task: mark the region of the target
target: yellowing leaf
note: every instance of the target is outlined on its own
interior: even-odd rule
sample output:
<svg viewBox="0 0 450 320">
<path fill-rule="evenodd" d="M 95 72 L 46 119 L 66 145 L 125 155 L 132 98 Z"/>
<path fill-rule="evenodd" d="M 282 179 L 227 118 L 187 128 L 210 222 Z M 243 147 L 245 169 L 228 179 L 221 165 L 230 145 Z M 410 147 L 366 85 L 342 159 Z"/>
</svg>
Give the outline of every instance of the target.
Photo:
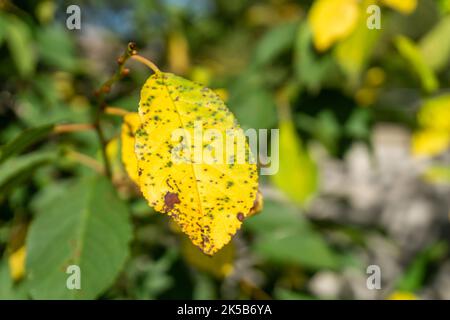
<svg viewBox="0 0 450 320">
<path fill-rule="evenodd" d="M 445 132 L 431 129 L 426 129 L 414 133 L 412 140 L 412 153 L 417 156 L 434 156 L 439 154 L 445 151 L 449 148 L 450 144 L 450 133 Z"/>
<path fill-rule="evenodd" d="M 397 291 L 393 293 L 387 298 L 390 300 L 417 300 L 418 298 L 415 294 L 410 292 Z"/>
<path fill-rule="evenodd" d="M 357 27 L 353 33 L 336 45 L 334 53 L 336 60 L 348 77 L 350 81 L 351 86 L 355 87 L 358 83 L 360 75 L 366 66 L 370 58 L 373 53 L 373 49 L 377 42 L 381 34 L 380 30 L 372 30 L 367 27 L 367 17 L 365 13 L 366 7 L 373 1 L 365 1 L 363 6 L 360 9 L 360 17 L 357 23 Z"/>
<path fill-rule="evenodd" d="M 214 91 L 222 100 L 226 102 L 228 99 L 229 95 L 227 90 L 222 88 L 216 88 L 218 89 L 214 89 Z"/>
<path fill-rule="evenodd" d="M 125 167 L 127 173 L 131 180 L 138 184 L 139 184 L 138 169 L 137 158 L 135 152 L 135 132 L 141 126 L 140 118 L 138 113 L 129 113 L 124 116 L 124 118 L 121 130 L 121 149 L 122 161 Z"/>
<path fill-rule="evenodd" d="M 325 51 L 338 41 L 344 39 L 353 32 L 357 24 L 359 13 L 358 0 L 320 0 L 315 1 L 309 13 L 308 19 L 313 35 L 314 44 L 317 50 L 321 51 Z"/>
<path fill-rule="evenodd" d="M 9 261 L 8 259 L 11 278 L 15 281 L 17 281 L 24 277 L 25 271 L 25 266 L 26 250 L 25 246 L 23 246 L 17 250 L 9 256 Z"/>
<path fill-rule="evenodd" d="M 202 271 L 208 272 L 218 278 L 223 278 L 229 276 L 233 272 L 234 268 L 234 263 L 236 252 L 235 246 L 233 242 L 231 242 L 228 244 L 219 252 L 212 257 L 206 256 L 199 251 L 195 246 L 186 239 L 183 239 L 182 244 L 182 254 L 187 263 L 196 268 Z"/>
<path fill-rule="evenodd" d="M 439 88 L 439 81 L 434 72 L 425 61 L 424 57 L 419 49 L 414 42 L 410 39 L 404 36 L 398 36 L 395 40 L 395 44 L 398 50 L 401 55 L 409 64 L 413 70 L 419 77 L 423 88 L 426 92 L 431 93 L 435 91 Z"/>
<path fill-rule="evenodd" d="M 249 214 L 248 212 L 248 217 L 253 216 L 257 214 L 262 210 L 264 206 L 264 202 L 262 194 L 259 190 L 257 193 L 257 195 L 252 208 L 251 207 Z"/>
<path fill-rule="evenodd" d="M 114 176 L 121 173 L 121 168 L 119 154 L 119 139 L 117 138 L 113 138 L 107 143 L 106 148 L 106 154 L 109 160 L 109 161 L 113 175 Z"/>
<path fill-rule="evenodd" d="M 317 170 L 316 165 L 303 148 L 301 141 L 296 132 L 293 124 L 291 120 L 281 120 L 279 126 L 280 143 L 279 148 L 280 159 L 279 170 L 275 175 L 271 176 L 274 184 L 278 187 L 294 201 L 301 205 L 305 205 L 317 189 Z"/>
<path fill-rule="evenodd" d="M 450 146 L 450 94 L 445 94 L 426 100 L 418 114 L 418 122 L 421 128 L 421 129 L 413 134 L 412 143 L 412 152 L 414 155 L 435 156 L 447 150 Z"/>
<path fill-rule="evenodd" d="M 418 117 L 418 121 L 421 126 L 434 129 L 448 132 L 450 135 L 450 94 L 446 94 L 427 100 L 419 112 Z"/>
<path fill-rule="evenodd" d="M 381 0 L 381 3 L 394 9 L 404 14 L 408 14 L 412 13 L 416 9 L 418 2 L 417 0 Z"/>
<path fill-rule="evenodd" d="M 192 81 L 200 83 L 204 85 L 209 85 L 212 75 L 212 69 L 206 66 L 195 66 L 191 68 L 189 77 Z"/>
<path fill-rule="evenodd" d="M 188 70 L 190 65 L 189 50 L 189 45 L 187 40 L 183 34 L 179 32 L 173 32 L 169 35 L 168 44 L 168 58 L 169 66 L 172 71 L 176 73 L 183 74 Z"/>
<path fill-rule="evenodd" d="M 137 131 L 135 136 L 136 142 L 135 149 L 138 161 L 138 172 L 140 188 L 148 202 L 157 211 L 166 213 L 174 219 L 195 245 L 201 248 L 204 253 L 212 255 L 229 242 L 231 238 L 241 226 L 242 221 L 248 214 L 256 197 L 258 178 L 256 165 L 248 163 L 251 155 L 242 130 L 231 113 L 220 98 L 210 89 L 172 74 L 158 72 L 147 80 L 141 92 L 139 112 L 142 125 Z M 234 159 L 221 145 L 230 137 L 231 131 L 235 138 L 228 146 L 238 154 Z"/>
<path fill-rule="evenodd" d="M 450 184 L 450 166 L 434 166 L 427 169 L 423 176 L 426 181 L 432 183 L 443 183 Z"/>
</svg>

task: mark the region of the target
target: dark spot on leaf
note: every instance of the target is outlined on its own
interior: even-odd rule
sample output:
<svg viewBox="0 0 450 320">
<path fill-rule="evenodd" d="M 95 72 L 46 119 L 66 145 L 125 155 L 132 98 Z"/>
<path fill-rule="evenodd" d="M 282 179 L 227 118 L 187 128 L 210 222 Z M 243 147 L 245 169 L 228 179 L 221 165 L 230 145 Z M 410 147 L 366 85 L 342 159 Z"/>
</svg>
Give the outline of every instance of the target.
<svg viewBox="0 0 450 320">
<path fill-rule="evenodd" d="M 243 213 L 239 212 L 237 215 L 237 219 L 242 222 L 244 220 L 244 216 Z"/>
<path fill-rule="evenodd" d="M 165 196 L 164 197 L 164 202 L 165 206 L 164 207 L 164 211 L 167 212 L 171 211 L 174 207 L 175 204 L 179 204 L 180 202 L 179 197 L 178 199 L 178 194 L 176 193 L 167 192 Z"/>
</svg>

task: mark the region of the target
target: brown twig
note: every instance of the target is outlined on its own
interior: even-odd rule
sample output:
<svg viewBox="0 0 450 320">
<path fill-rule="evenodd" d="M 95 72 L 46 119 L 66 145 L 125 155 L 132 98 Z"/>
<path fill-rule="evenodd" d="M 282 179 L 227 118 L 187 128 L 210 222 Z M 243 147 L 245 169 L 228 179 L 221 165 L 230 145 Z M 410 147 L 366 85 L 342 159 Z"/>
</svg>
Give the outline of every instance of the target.
<svg viewBox="0 0 450 320">
<path fill-rule="evenodd" d="M 100 163 L 95 159 L 87 155 L 78 152 L 73 150 L 69 150 L 66 155 L 67 155 L 67 157 L 72 159 L 92 169 L 101 174 L 104 174 L 104 168 L 101 163 Z"/>
<path fill-rule="evenodd" d="M 136 46 L 135 42 L 130 42 L 124 54 L 120 56 L 117 60 L 119 67 L 117 71 L 95 92 L 97 98 L 98 108 L 94 120 L 94 125 L 99 141 L 100 141 L 102 154 L 104 161 L 106 175 L 110 178 L 112 177 L 110 164 L 106 152 L 107 141 L 101 127 L 101 116 L 108 110 L 110 114 L 114 111 L 117 116 L 120 113 L 124 115 L 122 111 L 119 112 L 118 109 L 109 109 L 105 101 L 105 95 L 110 91 L 113 84 L 121 79 L 129 73 L 129 69 L 125 68 L 125 64 L 128 59 L 132 58 L 144 64 L 150 68 L 156 73 L 160 72 L 159 68 L 151 61 L 141 56 L 137 55 Z"/>
<path fill-rule="evenodd" d="M 106 114 L 119 116 L 123 116 L 122 117 L 131 112 L 128 112 L 130 111 L 121 108 L 113 107 L 107 106 L 104 111 L 105 113 Z"/>
<path fill-rule="evenodd" d="M 101 149 L 102 155 L 104 162 L 106 175 L 111 179 L 112 177 L 111 167 L 107 156 L 106 149 L 107 141 L 104 135 L 103 131 L 101 127 L 101 116 L 105 110 L 107 106 L 105 101 L 105 97 L 106 93 L 110 92 L 112 85 L 130 72 L 124 66 L 125 62 L 128 60 L 135 51 L 136 45 L 132 42 L 128 44 L 127 51 L 116 60 L 119 66 L 118 70 L 105 82 L 102 85 L 99 90 L 95 92 L 97 99 L 98 108 L 94 120 L 94 126 L 99 140 L 101 145 Z"/>
<path fill-rule="evenodd" d="M 63 124 L 59 125 L 56 125 L 53 130 L 53 132 L 58 134 L 63 133 L 86 131 L 95 129 L 93 125 L 91 124 Z"/>
</svg>

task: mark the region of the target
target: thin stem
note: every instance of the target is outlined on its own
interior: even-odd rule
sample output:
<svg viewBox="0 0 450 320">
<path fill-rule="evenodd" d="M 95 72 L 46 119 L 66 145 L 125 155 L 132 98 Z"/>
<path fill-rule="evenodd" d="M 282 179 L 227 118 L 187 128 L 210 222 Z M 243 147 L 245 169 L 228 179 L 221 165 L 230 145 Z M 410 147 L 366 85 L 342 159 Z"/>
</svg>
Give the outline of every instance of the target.
<svg viewBox="0 0 450 320">
<path fill-rule="evenodd" d="M 102 165 L 96 160 L 87 155 L 77 152 L 73 150 L 69 150 L 67 153 L 67 157 L 72 159 L 94 170 L 99 173 L 104 174 L 104 169 Z"/>
<path fill-rule="evenodd" d="M 124 54 L 120 56 L 117 60 L 119 67 L 117 71 L 95 92 L 97 99 L 98 108 L 94 118 L 93 122 L 99 141 L 100 141 L 105 168 L 105 172 L 108 178 L 112 179 L 111 167 L 106 151 L 107 142 L 101 126 L 101 118 L 102 114 L 107 112 L 108 107 L 105 101 L 105 96 L 111 89 L 112 85 L 121 79 L 129 73 L 129 69 L 125 68 L 125 64 L 128 59 L 132 58 L 146 65 L 156 73 L 161 72 L 154 63 L 143 57 L 137 55 L 136 44 L 132 42 L 130 42 Z M 114 110 L 112 112 L 117 112 L 114 114 L 118 114 L 118 110 Z M 109 110 L 111 113 L 111 108 Z"/>
<path fill-rule="evenodd" d="M 131 56 L 131 59 L 135 60 L 146 65 L 147 66 L 156 73 L 160 73 L 161 72 L 160 70 L 153 62 L 146 58 L 136 54 L 135 54 Z"/>
<path fill-rule="evenodd" d="M 104 111 L 105 113 L 106 114 L 119 116 L 123 116 L 122 117 L 130 113 L 129 111 L 121 108 L 107 106 Z"/>
<path fill-rule="evenodd" d="M 133 43 L 129 43 L 127 49 L 124 54 L 120 56 L 117 60 L 119 67 L 117 71 L 106 81 L 102 85 L 99 90 L 95 92 L 97 99 L 98 108 L 93 121 L 94 126 L 101 146 L 101 150 L 105 168 L 105 172 L 108 178 L 112 178 L 111 166 L 106 152 L 107 141 L 104 135 L 101 125 L 101 117 L 105 110 L 107 106 L 105 100 L 105 95 L 111 90 L 111 86 L 116 82 L 129 73 L 129 70 L 124 67 L 125 62 L 135 53 L 135 49 L 136 45 Z"/>
<path fill-rule="evenodd" d="M 56 125 L 53 130 L 53 132 L 58 134 L 63 133 L 78 132 L 83 131 L 87 131 L 95 129 L 95 127 L 91 124 L 64 124 L 60 125 Z"/>
</svg>

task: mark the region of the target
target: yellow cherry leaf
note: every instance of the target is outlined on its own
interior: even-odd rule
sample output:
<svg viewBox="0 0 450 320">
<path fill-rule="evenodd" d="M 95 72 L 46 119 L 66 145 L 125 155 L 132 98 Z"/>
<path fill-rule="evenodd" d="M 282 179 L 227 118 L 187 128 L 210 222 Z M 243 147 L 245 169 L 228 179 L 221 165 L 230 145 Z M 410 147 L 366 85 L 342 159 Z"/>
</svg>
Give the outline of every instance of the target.
<svg viewBox="0 0 450 320">
<path fill-rule="evenodd" d="M 25 266 L 26 250 L 25 246 L 23 246 L 17 250 L 10 255 L 9 260 L 8 259 L 11 278 L 15 281 L 17 281 L 24 277 L 25 271 Z"/>
<path fill-rule="evenodd" d="M 258 178 L 256 164 L 251 163 L 252 156 L 243 132 L 234 117 L 217 94 L 210 89 L 198 84 L 169 73 L 158 72 L 147 80 L 142 89 L 139 107 L 139 114 L 142 125 L 135 133 L 135 150 L 138 161 L 138 172 L 140 189 L 150 205 L 158 212 L 166 213 L 176 221 L 183 232 L 187 234 L 193 243 L 210 256 L 226 245 L 239 228 L 252 207 L 257 193 Z"/>
<path fill-rule="evenodd" d="M 122 161 L 124 165 L 126 171 L 131 180 L 138 184 L 139 184 L 138 170 L 138 166 L 135 151 L 135 132 L 141 126 L 140 118 L 138 113 L 129 113 L 124 116 L 121 131 L 121 151 Z"/>
<path fill-rule="evenodd" d="M 381 0 L 382 4 L 387 6 L 404 14 L 410 14 L 415 11 L 416 7 L 417 7 L 418 1 L 416 0 Z"/>
<path fill-rule="evenodd" d="M 331 47 L 334 43 L 347 37 L 353 32 L 358 22 L 359 12 L 358 0 L 319 0 L 315 2 L 310 10 L 308 19 L 313 35 L 314 45 L 318 51 L 325 51 Z"/>
</svg>

